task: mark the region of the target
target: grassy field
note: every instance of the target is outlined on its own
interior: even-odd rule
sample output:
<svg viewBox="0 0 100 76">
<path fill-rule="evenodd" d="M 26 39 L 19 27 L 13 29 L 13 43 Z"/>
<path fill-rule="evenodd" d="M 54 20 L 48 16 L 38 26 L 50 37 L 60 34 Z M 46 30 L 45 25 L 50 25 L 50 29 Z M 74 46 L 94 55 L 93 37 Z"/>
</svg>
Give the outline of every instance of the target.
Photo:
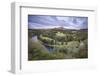
<svg viewBox="0 0 100 76">
<path fill-rule="evenodd" d="M 58 29 L 54 28 L 56 29 L 28 29 L 28 60 L 46 60 L 61 59 L 71 59 L 84 58 L 88 58 L 88 30 L 86 29 L 76 30 L 72 30 Z"/>
</svg>

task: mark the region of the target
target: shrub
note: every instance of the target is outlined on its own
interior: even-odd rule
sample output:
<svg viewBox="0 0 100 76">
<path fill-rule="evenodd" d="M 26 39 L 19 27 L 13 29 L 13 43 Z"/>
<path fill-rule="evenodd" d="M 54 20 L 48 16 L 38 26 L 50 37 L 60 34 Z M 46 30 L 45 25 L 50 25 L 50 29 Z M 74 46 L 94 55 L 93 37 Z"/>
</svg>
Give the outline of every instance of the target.
<svg viewBox="0 0 100 76">
<path fill-rule="evenodd" d="M 67 43 L 67 48 L 75 48 L 79 47 L 79 42 L 77 41 L 71 41 Z"/>
</svg>

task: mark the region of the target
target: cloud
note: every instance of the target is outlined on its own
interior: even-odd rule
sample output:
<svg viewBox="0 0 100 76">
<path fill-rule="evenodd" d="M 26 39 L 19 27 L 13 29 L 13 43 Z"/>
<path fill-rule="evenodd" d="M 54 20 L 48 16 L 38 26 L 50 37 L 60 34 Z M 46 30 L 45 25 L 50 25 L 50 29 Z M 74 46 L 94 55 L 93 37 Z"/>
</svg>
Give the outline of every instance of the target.
<svg viewBox="0 0 100 76">
<path fill-rule="evenodd" d="M 37 28 L 49 28 L 62 27 L 60 26 L 70 29 L 87 29 L 88 25 L 88 17 L 82 17 L 68 16 L 64 17 L 66 16 L 43 16 L 33 15 L 29 15 L 28 18 L 28 25 L 30 29 Z"/>
</svg>

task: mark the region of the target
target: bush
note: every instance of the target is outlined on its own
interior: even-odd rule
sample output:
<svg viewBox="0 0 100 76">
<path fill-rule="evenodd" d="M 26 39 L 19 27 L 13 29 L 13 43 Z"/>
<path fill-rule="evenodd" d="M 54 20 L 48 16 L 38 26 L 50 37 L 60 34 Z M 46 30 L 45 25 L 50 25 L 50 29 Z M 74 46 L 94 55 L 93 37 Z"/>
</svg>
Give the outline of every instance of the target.
<svg viewBox="0 0 100 76">
<path fill-rule="evenodd" d="M 79 47 L 79 42 L 77 41 L 71 41 L 67 43 L 67 48 L 75 48 Z"/>
</svg>

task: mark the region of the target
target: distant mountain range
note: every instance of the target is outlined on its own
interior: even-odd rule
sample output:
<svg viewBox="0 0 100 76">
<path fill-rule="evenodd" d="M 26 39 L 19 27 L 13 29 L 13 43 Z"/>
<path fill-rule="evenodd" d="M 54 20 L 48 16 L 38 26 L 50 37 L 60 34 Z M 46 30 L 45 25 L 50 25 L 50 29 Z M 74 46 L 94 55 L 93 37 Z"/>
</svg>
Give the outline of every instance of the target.
<svg viewBox="0 0 100 76">
<path fill-rule="evenodd" d="M 85 29 L 73 28 L 61 27 L 54 27 L 52 28 L 31 28 L 34 29 L 40 30 L 38 29 L 43 30 L 83 30 L 84 31 L 89 29 Z"/>
<path fill-rule="evenodd" d="M 89 30 L 87 29 L 70 29 L 62 27 L 57 27 L 59 28 L 55 28 L 53 29 L 65 30 Z"/>
</svg>

